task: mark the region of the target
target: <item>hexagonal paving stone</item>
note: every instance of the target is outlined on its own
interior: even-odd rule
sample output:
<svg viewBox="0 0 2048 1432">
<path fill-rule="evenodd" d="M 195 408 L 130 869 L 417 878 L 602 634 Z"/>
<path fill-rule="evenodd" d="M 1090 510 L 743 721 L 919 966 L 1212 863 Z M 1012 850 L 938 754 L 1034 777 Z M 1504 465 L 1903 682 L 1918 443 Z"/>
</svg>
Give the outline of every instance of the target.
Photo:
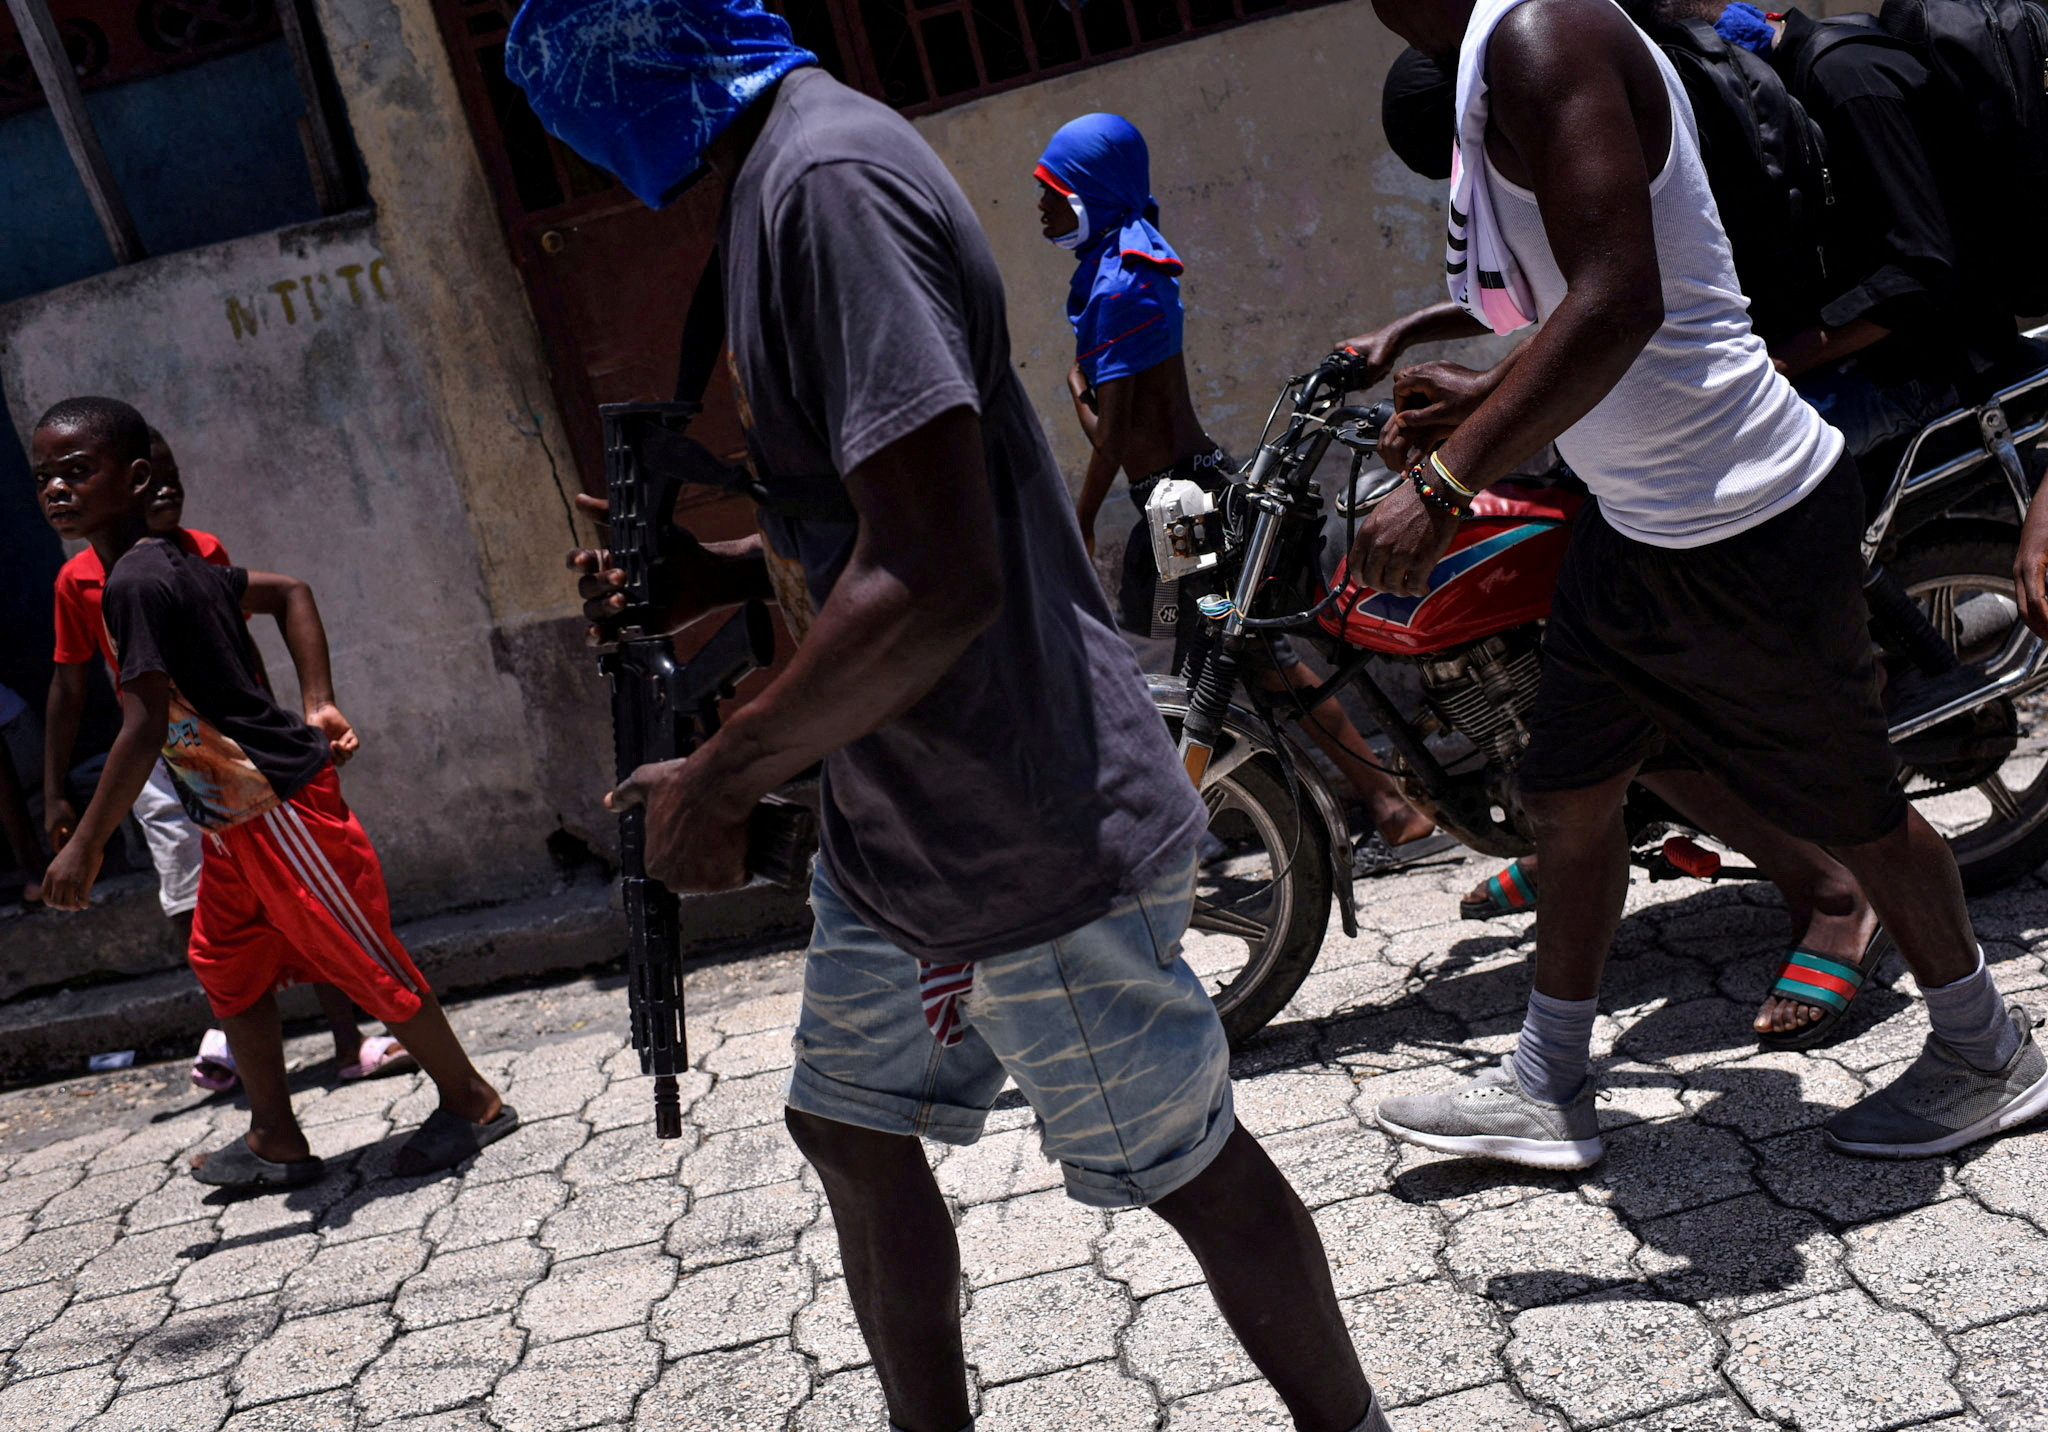
<svg viewBox="0 0 2048 1432">
<path fill-rule="evenodd" d="M 819 1194 L 794 1181 L 737 1193 L 697 1199 L 669 1223 L 664 1247 L 686 1270 L 787 1251 L 795 1247 L 802 1232 L 819 1220 L 823 1200 Z"/>
<path fill-rule="evenodd" d="M 680 1276 L 673 1292 L 655 1307 L 651 1321 L 652 1334 L 663 1342 L 670 1358 L 746 1344 L 777 1336 L 787 1336 L 796 1311 L 812 1298 L 812 1275 L 807 1265 L 792 1257 L 778 1256 L 707 1268 Z"/>
<path fill-rule="evenodd" d="M 95 1176 L 139 1165 L 178 1165 L 178 1155 L 192 1150 L 214 1134 L 214 1120 L 209 1114 L 176 1117 L 146 1124 L 96 1156 L 88 1167 L 88 1174 Z"/>
<path fill-rule="evenodd" d="M 229 1416 L 230 1404 L 224 1377 L 215 1377 L 120 1393 L 100 1414 L 83 1425 L 80 1432 L 212 1432 Z M 346 1424 L 330 1419 L 324 1427 L 302 1423 L 296 1427 L 274 1422 L 269 1427 L 247 1422 L 231 1432 L 303 1432 L 350 1432 Z"/>
<path fill-rule="evenodd" d="M 1060 1165 L 1045 1158 L 1036 1132 L 1027 1128 L 1008 1132 L 987 1134 L 975 1144 L 953 1150 L 935 1172 L 943 1193 L 961 1204 L 970 1205 L 1006 1199 L 1022 1194 L 1065 1187 Z"/>
<path fill-rule="evenodd" d="M 1194 1394 L 1168 1403 L 1165 1432 L 1292 1432 L 1295 1425 L 1283 1402 L 1269 1384 L 1261 1380 Z M 1401 1432 L 1409 1432 L 1404 1418 Z"/>
<path fill-rule="evenodd" d="M 489 1400 L 491 1419 L 507 1432 L 566 1432 L 626 1418 L 639 1395 L 655 1383 L 661 1364 L 661 1349 L 639 1329 L 627 1329 L 543 1345 L 530 1351 L 518 1367 L 499 1381 Z"/>
<path fill-rule="evenodd" d="M 1880 1160 L 1847 1157 L 1827 1149 L 1818 1130 L 1784 1135 L 1757 1145 L 1758 1181 L 1782 1202 L 1806 1209 L 1838 1224 L 1863 1222 L 1907 1212 L 1955 1195 L 1959 1190 L 1948 1159 Z"/>
<path fill-rule="evenodd" d="M 988 1389 L 975 1424 L 978 1432 L 1036 1432 L 1055 1427 L 1069 1432 L 1119 1432 L 1150 1425 L 1159 1409 L 1149 1386 L 1124 1375 L 1113 1362 L 1101 1362 Z"/>
<path fill-rule="evenodd" d="M 1755 1189 L 1751 1157 L 1734 1133 L 1687 1119 L 1634 1124 L 1605 1135 L 1606 1157 L 1590 1171 L 1587 1196 L 1606 1202 L 1629 1220 L 1652 1218 L 1700 1206 Z"/>
<path fill-rule="evenodd" d="M 1720 996 L 1664 1005 L 1632 1023 L 1616 1042 L 1617 1051 L 1639 1061 L 1684 1073 L 1744 1057 L 1755 1050 L 1755 1031 L 1749 1025 L 1754 1013 Z"/>
<path fill-rule="evenodd" d="M 867 1364 L 872 1361 L 851 1302 L 848 1285 L 843 1277 L 819 1282 L 812 1300 L 794 1315 L 792 1341 L 797 1350 L 815 1360 L 821 1373 L 830 1374 Z"/>
<path fill-rule="evenodd" d="M 428 1244 L 414 1231 L 326 1245 L 287 1279 L 280 1294 L 280 1305 L 290 1317 L 362 1305 L 390 1303 L 406 1281 L 421 1270 L 429 1255 Z"/>
<path fill-rule="evenodd" d="M 1360 1359 L 1386 1407 L 1399 1407 L 1499 1380 L 1503 1370 L 1497 1354 L 1507 1336 L 1491 1306 L 1440 1279 L 1393 1288 L 1346 1301 L 1343 1307 Z"/>
<path fill-rule="evenodd" d="M 81 1182 L 85 1174 L 81 1167 L 63 1167 L 34 1174 L 15 1173 L 0 1184 L 0 1215 L 35 1214 L 52 1199 Z"/>
<path fill-rule="evenodd" d="M 324 1242 L 330 1244 L 403 1232 L 416 1232 L 432 1215 L 453 1201 L 463 1184 L 459 1180 L 435 1174 L 424 1178 L 379 1180 L 337 1201 L 325 1211 L 320 1227 Z"/>
<path fill-rule="evenodd" d="M 167 1180 L 154 1192 L 140 1200 L 130 1208 L 123 1221 L 126 1231 L 131 1234 L 203 1221 L 210 1224 L 217 1219 L 228 1201 L 221 1196 L 221 1191 L 184 1174 Z"/>
<path fill-rule="evenodd" d="M 740 1429 L 781 1427 L 790 1410 L 811 1395 L 811 1378 L 806 1362 L 784 1342 L 771 1342 L 729 1352 L 707 1354 L 671 1364 L 633 1411 L 637 1424 L 670 1432 L 736 1432 Z"/>
<path fill-rule="evenodd" d="M 792 1432 L 845 1432 L 887 1426 L 886 1403 L 872 1368 L 862 1368 L 824 1378 L 808 1401 L 799 1408 L 792 1424 Z"/>
<path fill-rule="evenodd" d="M 1440 1063 L 1466 1055 L 1459 1023 L 1415 1002 L 1390 1008 L 1377 1007 L 1351 1016 L 1331 1020 L 1322 1033 L 1336 1063 L 1355 1073 L 1393 1070 Z"/>
<path fill-rule="evenodd" d="M 785 1129 L 778 1125 L 711 1135 L 681 1163 L 679 1177 L 698 1199 L 796 1180 L 806 1165 Z M 634 1132 L 627 1130 L 601 1137 L 616 1139 Z"/>
<path fill-rule="evenodd" d="M 1387 1191 L 1387 1171 L 1392 1162 L 1393 1142 L 1380 1132 L 1363 1128 L 1355 1119 L 1347 1119 L 1314 1125 L 1259 1139 L 1261 1144 L 1311 1210 L 1332 1202 Z"/>
<path fill-rule="evenodd" d="M 2014 1432 L 2048 1426 L 2048 1315 L 2032 1315 L 1956 1336 L 1948 1341 L 1959 1357 L 1954 1382 L 1994 1427 Z"/>
<path fill-rule="evenodd" d="M 1092 1246 L 1106 1227 L 1103 1212 L 1078 1205 L 1058 1189 L 1036 1194 L 970 1207 L 963 1214 L 956 1229 L 965 1279 L 970 1288 L 984 1288 L 1000 1283 L 1088 1264 Z M 1164 1224 L 1156 1215 L 1141 1214 L 1156 1223 Z"/>
<path fill-rule="evenodd" d="M 536 1122 L 578 1113 L 589 1101 L 605 1091 L 611 1080 L 595 1065 L 531 1073 L 515 1079 L 502 1096 L 517 1109 L 522 1120 Z"/>
<path fill-rule="evenodd" d="M 560 1258 L 575 1258 L 656 1242 L 683 1212 L 689 1201 L 685 1190 L 666 1179 L 619 1184 L 590 1183 L 572 1186 L 570 1201 L 548 1218 L 537 1240 Z"/>
<path fill-rule="evenodd" d="M 0 1426 L 42 1432 L 70 1432 L 100 1411 L 111 1400 L 116 1389 L 115 1380 L 104 1367 L 99 1367 L 15 1381 L 0 1392 Z"/>
<path fill-rule="evenodd" d="M 584 1149 L 593 1138 L 587 1126 L 574 1117 L 564 1117 L 525 1123 L 478 1154 L 463 1176 L 465 1186 L 477 1186 L 561 1170 L 573 1155 Z"/>
<path fill-rule="evenodd" d="M 1828 1118 L 1864 1096 L 1863 1082 L 1831 1060 L 1799 1052 L 1768 1052 L 1696 1072 L 1688 1080 L 1686 1102 L 1704 1123 L 1732 1128 L 1751 1140 L 1767 1138 L 1795 1130 L 1817 1127 Z"/>
<path fill-rule="evenodd" d="M 383 1308 L 361 1307 L 287 1321 L 242 1360 L 231 1379 L 237 1407 L 301 1397 L 351 1385 L 364 1367 L 380 1354 L 397 1330 L 394 1321 Z"/>
<path fill-rule="evenodd" d="M 37 1330 L 52 1321 L 60 1314 L 72 1296 L 71 1286 L 66 1280 L 55 1280 L 0 1294 L 0 1352 L 11 1352 Z"/>
<path fill-rule="evenodd" d="M 431 1257 L 424 1269 L 406 1282 L 392 1308 L 408 1331 L 438 1324 L 472 1319 L 514 1309 L 528 1288 L 542 1278 L 550 1262 L 546 1252 L 526 1239 L 516 1239 Z"/>
<path fill-rule="evenodd" d="M 509 1314 L 399 1334 L 357 1380 L 354 1396 L 373 1425 L 461 1406 L 485 1395 L 518 1361 L 524 1345 L 524 1334 L 513 1326 Z"/>
<path fill-rule="evenodd" d="M 1952 1332 L 2048 1307 L 2048 1237 L 2028 1222 L 1987 1212 L 1967 1199 L 1955 1199 L 1847 1233 L 1848 1264 L 1864 1287 L 1884 1302 L 1914 1311 L 1938 1329 Z"/>
<path fill-rule="evenodd" d="M 537 1237 L 545 1220 L 564 1204 L 569 1192 L 560 1179 L 548 1174 L 537 1174 L 506 1182 L 479 1186 L 465 1184 L 452 1204 L 429 1218 L 425 1231 L 436 1252 L 444 1254 L 510 1239 Z"/>
<path fill-rule="evenodd" d="M 1401 1432 L 1469 1432 L 1483 1428 L 1490 1432 L 1565 1432 L 1565 1423 L 1549 1413 L 1530 1405 L 1510 1383 L 1501 1381 L 1404 1408 L 1399 1421 Z"/>
<path fill-rule="evenodd" d="M 209 1376 L 226 1371 L 267 1335 L 275 1320 L 274 1299 L 256 1296 L 245 1301 L 180 1310 L 128 1348 L 117 1369 L 126 1390 Z"/>
<path fill-rule="evenodd" d="M 119 1127 L 108 1127 L 54 1142 L 19 1157 L 10 1170 L 10 1179 L 60 1169 L 80 1169 L 102 1152 L 124 1141 L 130 1131 Z"/>
<path fill-rule="evenodd" d="M 171 1302 L 161 1291 L 153 1289 L 94 1301 L 74 1301 L 60 1317 L 25 1341 L 10 1362 L 16 1375 L 30 1377 L 110 1362 L 135 1341 L 165 1320 L 172 1310 Z"/>
<path fill-rule="evenodd" d="M 228 1419 L 220 1432 L 353 1432 L 358 1425 L 356 1411 L 347 1392 L 331 1392 L 260 1405 L 237 1413 Z M 382 1423 L 378 1427 L 394 1432 L 430 1432 L 409 1419 L 403 1424 Z"/>
<path fill-rule="evenodd" d="M 1218 1388 L 1251 1381 L 1260 1375 L 1224 1320 L 1205 1285 L 1161 1293 L 1142 1300 L 1121 1339 L 1125 1362 L 1133 1372 L 1155 1384 L 1163 1398 L 1174 1401 Z"/>
<path fill-rule="evenodd" d="M 90 1177 L 50 1199 L 36 1215 L 35 1228 L 45 1229 L 121 1214 L 164 1182 L 168 1172 L 161 1164 L 136 1166 Z"/>
<path fill-rule="evenodd" d="M 1840 1242 L 1816 1219 L 1802 1211 L 1786 1209 L 1762 1194 L 1752 1194 L 1637 1225 L 1644 1247 L 1635 1260 L 1664 1297 L 1697 1305 L 1715 1319 L 1737 1316 L 1847 1285 Z"/>
<path fill-rule="evenodd" d="M 31 1235 L 10 1252 L 0 1256 L 0 1292 L 70 1277 L 113 1244 L 119 1231 L 115 1220 L 104 1219 L 91 1222 L 74 1224 Z"/>
<path fill-rule="evenodd" d="M 668 1294 L 678 1276 L 675 1262 L 650 1244 L 586 1257 L 556 1261 L 542 1281 L 530 1289 L 522 1300 L 516 1321 L 531 1333 L 531 1344 L 643 1324 L 653 1303 Z"/>
<path fill-rule="evenodd" d="M 189 1264 L 173 1285 L 170 1292 L 181 1308 L 196 1308 L 277 1292 L 293 1271 L 311 1259 L 318 1247 L 318 1237 L 308 1232 L 278 1237 L 259 1235 L 239 1244 L 217 1243 L 205 1256 Z"/>
<path fill-rule="evenodd" d="M 1612 1424 L 1606 1432 L 1775 1432 L 1776 1424 L 1752 1416 L 1733 1398 L 1718 1396 L 1709 1399 Z"/>
<path fill-rule="evenodd" d="M 2041 1137 L 2006 1137 L 1970 1151 L 1959 1175 L 1962 1182 L 1983 1204 L 1997 1212 L 2030 1219 L 2037 1226 L 2048 1232 L 2048 1152 Z"/>
<path fill-rule="evenodd" d="M 783 1127 L 787 1078 L 786 1071 L 779 1070 L 736 1078 L 720 1078 L 711 1091 L 694 1103 L 688 1120 L 707 1134 L 771 1125 L 779 1130 Z M 788 1047 L 785 1039 L 783 1060 L 787 1063 Z"/>
<path fill-rule="evenodd" d="M 1135 1297 L 1148 1298 L 1159 1292 L 1200 1284 L 1205 1279 L 1202 1270 L 1183 1239 L 1161 1217 L 1145 1209 L 1118 1211 L 1108 1217 L 1108 1232 L 1097 1242 L 1102 1266 L 1106 1276 L 1125 1283 Z M 1048 1199 L 1065 1197 L 1051 1193 L 1037 1196 Z M 1011 1205 L 997 1204 L 990 1207 L 1001 1209 Z"/>
<path fill-rule="evenodd" d="M 1730 1349 L 1723 1363 L 1724 1374 L 1754 1410 L 1806 1432 L 1864 1432 L 1963 1411 L 1963 1402 L 1946 1377 L 1955 1360 L 1923 1323 L 1909 1314 L 1881 1309 L 1859 1290 L 1851 1289 L 1776 1308 L 1735 1322 L 1726 1330 Z"/>
<path fill-rule="evenodd" d="M 1635 1282 L 1633 1259 L 1638 1243 L 1610 1210 L 1590 1205 L 1570 1194 L 1542 1194 L 1505 1207 L 1474 1212 L 1455 1224 L 1445 1258 L 1452 1273 L 1468 1286 L 1507 1309 L 1527 1308 Z"/>
<path fill-rule="evenodd" d="M 1091 1269 L 1076 1269 L 1007 1282 L 976 1293 L 962 1324 L 968 1364 L 978 1370 L 983 1386 L 1031 1377 L 1115 1355 L 1117 1335 L 1130 1318 L 1129 1300 L 1121 1287 L 1096 1277 Z"/>
<path fill-rule="evenodd" d="M 1684 1305 L 1626 1297 L 1534 1309 L 1515 1318 L 1506 1356 L 1518 1384 L 1532 1398 L 1560 1409 L 1575 1425 L 1595 1426 L 1709 1396 L 1720 1387 L 1714 1371 L 1718 1351 L 1711 1331 L 1697 1313 Z"/>
<path fill-rule="evenodd" d="M 1312 1067 L 1299 1070 L 1280 1070 L 1234 1083 L 1232 1092 L 1237 1118 L 1246 1128 L 1261 1138 L 1294 1129 L 1351 1117 L 1349 1105 L 1356 1092 L 1351 1076 L 1344 1070 Z"/>
</svg>

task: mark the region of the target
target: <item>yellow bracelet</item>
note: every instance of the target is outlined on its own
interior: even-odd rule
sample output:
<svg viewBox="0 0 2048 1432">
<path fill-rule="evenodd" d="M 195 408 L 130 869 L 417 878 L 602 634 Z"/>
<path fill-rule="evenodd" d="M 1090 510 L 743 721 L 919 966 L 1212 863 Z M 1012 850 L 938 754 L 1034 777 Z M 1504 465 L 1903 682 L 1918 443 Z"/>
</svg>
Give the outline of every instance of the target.
<svg viewBox="0 0 2048 1432">
<path fill-rule="evenodd" d="M 1476 492 L 1462 484 L 1445 466 L 1437 452 L 1432 451 L 1429 457 L 1430 464 L 1452 489 L 1463 496 L 1468 501 L 1476 497 Z"/>
</svg>

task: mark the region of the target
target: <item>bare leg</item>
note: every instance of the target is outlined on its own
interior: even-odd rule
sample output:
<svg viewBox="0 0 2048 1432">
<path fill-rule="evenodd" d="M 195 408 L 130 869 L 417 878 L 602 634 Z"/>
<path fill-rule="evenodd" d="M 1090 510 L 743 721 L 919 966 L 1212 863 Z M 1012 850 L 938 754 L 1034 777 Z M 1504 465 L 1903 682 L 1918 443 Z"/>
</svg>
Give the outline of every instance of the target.
<svg viewBox="0 0 2048 1432">
<path fill-rule="evenodd" d="M 786 1123 L 800 1150 L 819 1173 L 831 1205 L 851 1300 L 883 1389 L 892 1421 L 906 1432 L 957 1432 L 971 1421 L 960 1322 L 960 1269 L 957 1239 L 943 1199 L 917 1140 L 856 1127 L 787 1109 Z"/>
<path fill-rule="evenodd" d="M 354 1064 L 360 1057 L 363 1038 L 355 1017 L 356 1009 L 352 1000 L 338 988 L 325 984 L 315 984 L 314 989 L 333 1038 L 337 1065 Z"/>
<path fill-rule="evenodd" d="M 1213 1297 L 1244 1348 L 1286 1403 L 1300 1432 L 1349 1432 L 1365 1417 L 1372 1395 L 1336 1299 L 1325 1251 L 1307 1209 L 1255 1139 L 1240 1126 L 1202 1174 L 1152 1206 L 1183 1238 L 1203 1268 Z"/>
<path fill-rule="evenodd" d="M 1915 811 L 1910 810 L 1900 828 L 1878 841 L 1856 846 L 1833 847 L 1831 853 L 1855 875 L 1922 987 L 1947 985 L 1971 975 L 1978 963 L 1977 946 L 1957 866 L 1945 840 Z"/>
<path fill-rule="evenodd" d="M 1394 778 L 1367 759 L 1372 747 L 1357 730 L 1334 696 L 1311 711 L 1303 727 L 1339 770 L 1356 795 L 1367 807 L 1377 831 L 1390 847 L 1422 838 L 1435 828 L 1430 818 L 1407 802 Z M 1284 684 L 1300 690 L 1319 686 L 1321 679 L 1299 660 L 1284 670 Z M 1283 674 L 1262 668 L 1257 677 L 1263 689 L 1276 692 L 1283 688 Z"/>
<path fill-rule="evenodd" d="M 1641 775 L 1638 780 L 1705 831 L 1750 859 L 1783 894 L 1799 945 L 1855 964 L 1877 929 L 1879 918 L 1848 869 L 1820 847 L 1788 835 L 1768 822 L 1718 780 L 1697 771 L 1665 771 Z M 1767 999 L 1753 1022 L 1758 1032 L 1791 1031 L 1821 1018 L 1826 1011 L 1797 1001 L 1773 996 Z"/>
<path fill-rule="evenodd" d="M 251 1127 L 244 1141 L 255 1154 L 273 1162 L 291 1162 L 307 1158 L 311 1151 L 292 1111 L 286 1073 L 280 1017 L 273 994 L 265 993 L 253 1006 L 238 1015 L 222 1018 L 221 1024 L 230 1045 L 251 1110 Z"/>
<path fill-rule="evenodd" d="M 1625 902 L 1628 873 L 1628 847 L 1621 809 L 1632 771 L 1596 786 L 1568 792 L 1524 793 L 1523 803 L 1534 824 L 1543 873 L 1542 916 L 1537 923 L 1537 955 L 1534 985 L 1542 994 L 1569 1001 L 1596 997 L 1609 950 Z"/>
<path fill-rule="evenodd" d="M 476 1123 L 486 1123 L 495 1118 L 503 1105 L 497 1090 L 474 1068 L 431 990 L 423 991 L 421 1009 L 409 1020 L 387 1023 L 439 1089 L 441 1108 Z"/>
</svg>

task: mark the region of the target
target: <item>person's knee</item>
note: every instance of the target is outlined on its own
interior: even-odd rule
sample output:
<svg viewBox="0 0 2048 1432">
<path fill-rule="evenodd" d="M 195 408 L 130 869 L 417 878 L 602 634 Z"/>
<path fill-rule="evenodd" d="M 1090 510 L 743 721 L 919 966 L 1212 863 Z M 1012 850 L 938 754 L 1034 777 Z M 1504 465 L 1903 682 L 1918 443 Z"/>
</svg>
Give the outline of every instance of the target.
<svg viewBox="0 0 2048 1432">
<path fill-rule="evenodd" d="M 921 1162 L 922 1152 L 914 1138 L 880 1132 L 826 1118 L 791 1107 L 785 1107 L 785 1125 L 803 1156 L 826 1178 L 855 1179 L 872 1176 L 913 1150 Z"/>
<path fill-rule="evenodd" d="M 1539 844 L 1561 840 L 1582 839 L 1595 832 L 1602 833 L 1618 819 L 1626 784 L 1626 779 L 1593 787 L 1559 791 L 1523 791 L 1520 796 L 1520 807 Z"/>
</svg>

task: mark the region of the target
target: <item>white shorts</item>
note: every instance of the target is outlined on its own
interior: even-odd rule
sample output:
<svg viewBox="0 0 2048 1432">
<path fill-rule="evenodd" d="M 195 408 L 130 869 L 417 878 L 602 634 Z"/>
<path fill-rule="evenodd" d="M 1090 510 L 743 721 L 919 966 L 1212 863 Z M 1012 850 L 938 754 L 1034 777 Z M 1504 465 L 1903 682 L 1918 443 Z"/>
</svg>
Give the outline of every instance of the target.
<svg viewBox="0 0 2048 1432">
<path fill-rule="evenodd" d="M 192 911 L 196 906 L 202 859 L 202 837 L 199 829 L 186 814 L 165 764 L 160 758 L 132 809 L 142 830 L 160 881 L 159 897 L 164 914 L 175 917 Z"/>
</svg>

